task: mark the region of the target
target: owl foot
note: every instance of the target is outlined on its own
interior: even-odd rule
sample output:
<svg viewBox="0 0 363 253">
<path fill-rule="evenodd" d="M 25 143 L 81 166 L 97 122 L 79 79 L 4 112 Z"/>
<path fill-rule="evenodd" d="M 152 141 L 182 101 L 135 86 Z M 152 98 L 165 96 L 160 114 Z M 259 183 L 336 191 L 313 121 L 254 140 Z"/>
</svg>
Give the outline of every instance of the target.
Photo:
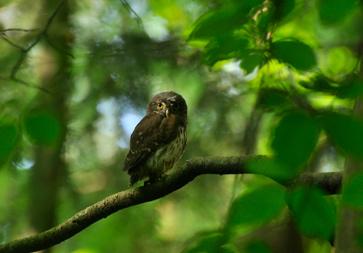
<svg viewBox="0 0 363 253">
<path fill-rule="evenodd" d="M 155 175 L 149 176 L 149 179 L 143 183 L 145 184 L 143 185 L 148 185 L 153 184 L 157 182 L 162 181 L 166 178 L 166 175 L 164 174 L 160 174 L 162 175 Z"/>
</svg>

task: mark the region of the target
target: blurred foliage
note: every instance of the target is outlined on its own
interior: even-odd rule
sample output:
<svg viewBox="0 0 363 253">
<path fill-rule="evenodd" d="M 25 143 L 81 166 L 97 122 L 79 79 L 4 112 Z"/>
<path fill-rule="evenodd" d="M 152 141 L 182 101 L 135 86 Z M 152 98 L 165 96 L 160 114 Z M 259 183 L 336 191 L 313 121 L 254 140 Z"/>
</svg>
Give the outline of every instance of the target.
<svg viewBox="0 0 363 253">
<path fill-rule="evenodd" d="M 227 225 L 232 229 L 235 227 L 242 226 L 265 223 L 276 217 L 281 212 L 283 207 L 285 203 L 284 198 L 284 189 L 277 185 L 266 185 L 253 190 L 253 191 L 244 194 L 236 199 L 232 205 L 227 219 Z"/>
<path fill-rule="evenodd" d="M 363 121 L 352 117 L 351 116 L 337 113 L 325 113 L 321 115 L 321 120 L 326 131 L 328 135 L 332 140 L 340 149 L 348 154 L 356 157 L 362 160 L 363 156 Z"/>
<path fill-rule="evenodd" d="M 48 145 L 54 143 L 59 138 L 60 132 L 60 124 L 54 114 L 50 112 L 44 111 L 39 111 L 35 112 L 32 112 L 27 115 L 24 120 L 24 124 L 26 132 L 29 136 L 35 143 L 42 144 L 46 144 Z"/>
<path fill-rule="evenodd" d="M 362 190 L 363 181 L 363 177 L 362 173 L 359 173 L 355 175 L 346 183 L 342 196 L 342 201 L 345 203 L 360 209 L 363 208 L 363 204 L 362 197 L 361 199 L 363 188 Z"/>
<path fill-rule="evenodd" d="M 2 123 L 0 126 L 0 140 L 1 144 L 0 149 L 0 164 L 6 162 L 11 153 L 15 148 L 15 145 L 17 140 L 17 136 L 18 130 L 15 124 L 9 123 Z"/>
<path fill-rule="evenodd" d="M 320 132 L 320 129 L 314 119 L 301 112 L 288 112 L 280 121 L 276 127 L 275 130 L 271 145 L 277 160 L 278 160 L 285 164 L 289 168 L 296 171 L 296 169 L 302 166 L 309 158 L 317 143 Z M 290 136 L 285 133 L 293 133 L 293 136 Z M 294 147 L 292 150 L 285 147 Z"/>
<path fill-rule="evenodd" d="M 316 65 L 316 60 L 315 55 L 312 49 L 307 45 L 299 41 L 295 40 L 283 40 L 272 43 L 271 48 L 271 52 L 273 56 L 277 59 L 294 67 L 298 70 L 308 70 Z"/>
<path fill-rule="evenodd" d="M 244 253 L 271 253 L 271 251 L 267 245 L 260 241 L 253 241 L 244 249 Z"/>
<path fill-rule="evenodd" d="M 248 153 L 266 155 L 251 160 L 247 166 L 250 173 L 259 175 L 231 176 L 202 176 L 177 192 L 156 201 L 130 208 L 98 222 L 71 239 L 54 247 L 53 252 L 95 253 L 100 252 L 208 252 L 283 253 L 280 249 L 288 250 L 287 241 L 294 247 L 294 252 L 330 252 L 335 229 L 336 203 L 362 209 L 362 175 L 358 173 L 347 182 L 341 200 L 326 197 L 320 189 L 300 186 L 288 190 L 277 183 L 286 183 L 305 171 L 314 172 L 342 170 L 345 158 L 363 159 L 363 123 L 359 115 L 353 116 L 353 107 L 363 94 L 361 62 L 362 46 L 362 25 L 361 1 L 355 0 L 198 0 L 68 1 L 55 16 L 46 32 L 42 31 L 58 4 L 56 0 L 31 2 L 21 0 L 0 2 L 0 166 L 0 243 L 37 232 L 40 223 L 53 214 L 57 224 L 80 210 L 110 194 L 128 188 L 128 176 L 121 169 L 132 129 L 145 113 L 147 102 L 156 92 L 173 90 L 183 95 L 188 105 L 188 144 L 181 162 L 196 156 L 228 156 Z M 36 44 L 26 55 L 22 51 L 38 39 Z M 46 222 L 45 227 L 53 226 L 52 222 Z"/>
<path fill-rule="evenodd" d="M 334 235 L 335 227 L 335 217 L 336 215 L 334 205 L 324 197 L 323 193 L 318 189 L 311 187 L 299 187 L 292 190 L 289 194 L 287 200 L 290 209 L 300 231 L 307 236 L 311 236 L 321 238 L 321 239 L 332 240 Z"/>
</svg>

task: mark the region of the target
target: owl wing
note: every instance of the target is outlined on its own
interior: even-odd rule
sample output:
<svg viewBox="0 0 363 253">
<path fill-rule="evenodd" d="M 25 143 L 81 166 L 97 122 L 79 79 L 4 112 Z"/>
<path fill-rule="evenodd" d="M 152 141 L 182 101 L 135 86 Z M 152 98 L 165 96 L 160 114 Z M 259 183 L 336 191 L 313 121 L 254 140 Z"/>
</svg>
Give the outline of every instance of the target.
<svg viewBox="0 0 363 253">
<path fill-rule="evenodd" d="M 168 143 L 173 139 L 174 132 L 172 126 L 166 122 L 167 119 L 159 114 L 155 113 L 152 113 L 145 116 L 138 124 L 135 128 L 131 136 L 130 141 L 130 149 L 126 157 L 124 165 L 124 170 L 129 172 L 132 171 L 139 166 L 144 162 L 159 148 L 164 145 Z"/>
</svg>

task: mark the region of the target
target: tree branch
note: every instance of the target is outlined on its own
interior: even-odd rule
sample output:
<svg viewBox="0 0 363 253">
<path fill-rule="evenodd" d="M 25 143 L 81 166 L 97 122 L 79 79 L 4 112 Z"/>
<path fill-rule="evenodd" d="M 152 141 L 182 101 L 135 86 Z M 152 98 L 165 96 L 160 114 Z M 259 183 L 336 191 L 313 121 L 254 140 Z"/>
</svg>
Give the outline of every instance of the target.
<svg viewBox="0 0 363 253">
<path fill-rule="evenodd" d="M 120 210 L 136 205 L 154 200 L 162 197 L 179 189 L 193 180 L 197 176 L 205 174 L 215 174 L 219 175 L 232 174 L 244 174 L 249 173 L 247 170 L 247 163 L 252 159 L 258 159 L 263 157 L 243 156 L 245 157 L 227 157 L 197 158 L 188 161 L 163 180 L 151 185 L 128 189 L 109 196 L 102 200 L 82 210 L 64 222 L 59 225 L 41 233 L 0 245 L 0 253 L 12 253 L 30 252 L 48 248 L 68 239 L 99 220 L 108 216 Z M 304 175 L 297 179 L 292 184 L 302 183 L 312 185 L 316 185 L 320 187 L 330 194 L 338 193 L 341 182 L 341 177 L 340 173 L 322 173 L 318 174 L 312 174 Z"/>
<path fill-rule="evenodd" d="M 13 47 L 21 51 L 23 51 L 26 49 L 21 46 L 15 43 L 8 38 L 7 38 L 6 34 L 0 32 L 0 37 L 6 42 Z"/>
<path fill-rule="evenodd" d="M 142 19 L 137 13 L 131 6 L 127 0 L 120 0 L 122 5 L 123 5 L 126 10 L 135 17 L 136 21 L 140 28 L 144 29 L 144 27 Z"/>
<path fill-rule="evenodd" d="M 0 33 L 15 32 L 33 32 L 39 29 L 32 29 L 16 28 L 7 28 L 5 29 L 0 30 Z"/>
<path fill-rule="evenodd" d="M 15 63 L 11 71 L 10 76 L 11 79 L 17 80 L 16 76 L 28 53 L 34 46 L 38 44 L 47 33 L 49 28 L 51 25 L 55 17 L 58 13 L 65 2 L 65 0 L 61 0 L 58 4 L 54 11 L 50 16 L 41 32 L 36 36 L 34 40 L 30 45 L 25 48 L 21 48 L 20 55 L 18 59 Z"/>
</svg>

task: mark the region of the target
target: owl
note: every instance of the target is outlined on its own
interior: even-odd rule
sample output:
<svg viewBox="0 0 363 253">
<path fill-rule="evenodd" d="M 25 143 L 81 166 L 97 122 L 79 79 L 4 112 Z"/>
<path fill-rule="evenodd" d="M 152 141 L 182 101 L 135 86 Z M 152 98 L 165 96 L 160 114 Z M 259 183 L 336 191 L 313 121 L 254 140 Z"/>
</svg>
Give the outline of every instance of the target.
<svg viewBox="0 0 363 253">
<path fill-rule="evenodd" d="M 130 184 L 133 185 L 139 180 L 148 179 L 145 183 L 154 183 L 164 176 L 166 171 L 170 170 L 178 159 L 180 158 L 185 148 L 187 139 L 186 135 L 187 117 L 187 104 L 182 96 L 172 91 L 160 93 L 154 96 L 148 104 L 146 116 L 138 123 L 133 132 L 130 139 L 130 148 L 127 154 L 124 164 L 124 169 L 130 176 Z"/>
</svg>

